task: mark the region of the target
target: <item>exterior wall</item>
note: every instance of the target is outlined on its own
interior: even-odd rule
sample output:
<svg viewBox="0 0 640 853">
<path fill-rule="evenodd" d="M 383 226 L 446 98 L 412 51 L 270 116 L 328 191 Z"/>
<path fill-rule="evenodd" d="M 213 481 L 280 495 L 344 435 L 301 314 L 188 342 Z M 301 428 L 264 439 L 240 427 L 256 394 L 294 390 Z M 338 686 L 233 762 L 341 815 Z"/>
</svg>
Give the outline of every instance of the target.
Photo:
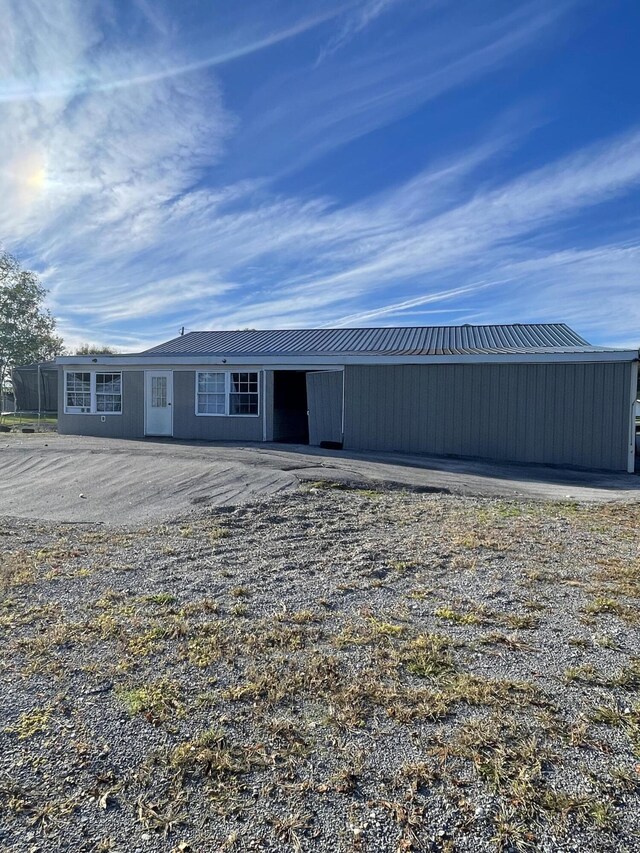
<svg viewBox="0 0 640 853">
<path fill-rule="evenodd" d="M 174 370 L 173 379 L 173 437 L 180 439 L 211 440 L 263 441 L 263 407 L 265 405 L 264 380 L 261 386 L 259 416 L 196 416 L 195 411 L 195 371 Z"/>
<path fill-rule="evenodd" d="M 377 450 L 478 457 L 496 460 L 567 465 L 606 470 L 627 470 L 629 450 L 629 391 L 633 364 L 629 362 L 590 363 L 411 365 L 345 367 L 345 448 L 355 450 Z"/>
<path fill-rule="evenodd" d="M 324 372 L 307 372 L 307 397 L 309 413 L 309 444 L 318 446 L 323 441 L 342 442 L 343 375 L 342 371 L 328 371 Z"/>
<path fill-rule="evenodd" d="M 64 389 L 64 368 L 60 367 L 58 379 L 58 398 L 59 402 L 58 421 L 58 433 L 120 438 L 139 438 L 144 436 L 144 372 L 140 370 L 130 371 L 122 371 L 122 415 L 105 415 L 102 423 L 100 414 L 65 414 L 64 409 L 65 400 Z"/>
</svg>

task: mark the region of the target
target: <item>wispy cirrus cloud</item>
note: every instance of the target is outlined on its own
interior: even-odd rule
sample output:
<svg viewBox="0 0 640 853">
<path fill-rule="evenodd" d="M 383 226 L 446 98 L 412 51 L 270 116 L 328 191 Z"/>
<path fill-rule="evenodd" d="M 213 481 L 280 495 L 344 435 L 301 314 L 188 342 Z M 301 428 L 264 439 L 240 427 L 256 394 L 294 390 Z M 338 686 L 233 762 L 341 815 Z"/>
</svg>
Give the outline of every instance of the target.
<svg viewBox="0 0 640 853">
<path fill-rule="evenodd" d="M 344 14 L 338 28 L 322 48 L 317 59 L 318 64 L 345 45 L 395 5 L 406 0 L 363 0 L 357 3 Z"/>
<path fill-rule="evenodd" d="M 390 31 L 368 41 L 365 57 L 358 53 L 334 56 L 332 61 L 315 66 L 305 65 L 274 74 L 256 86 L 248 105 L 242 133 L 229 153 L 233 174 L 243 174 L 247 168 L 254 175 L 281 175 L 301 169 L 341 147 L 397 121 L 419 107 L 498 72 L 510 63 L 517 63 L 534 47 L 539 48 L 557 29 L 570 7 L 569 3 L 525 3 L 500 13 L 488 7 L 486 17 L 477 18 L 478 5 L 462 0 L 456 13 L 408 20 L 401 34 Z M 429 10 L 434 4 L 425 4 L 422 14 Z M 466 18 L 468 26 L 460 26 Z"/>
<path fill-rule="evenodd" d="M 350 29 L 329 2 L 313 17 L 296 16 L 294 6 L 273 2 L 270 22 L 229 24 L 225 50 L 218 29 L 207 42 L 197 21 L 177 34 L 171 9 L 139 0 L 127 7 L 132 31 L 145 33 L 133 42 L 120 35 L 122 9 L 110 3 L 82 4 L 64 0 L 52 7 L 28 1 L 10 4 L 0 41 L 0 241 L 40 269 L 68 341 L 91 339 L 130 349 L 174 335 L 178 328 L 218 328 L 424 322 L 440 318 L 483 322 L 565 319 L 602 342 L 629 341 L 640 322 L 636 292 L 640 239 L 632 221 L 612 222 L 606 236 L 588 240 L 578 225 L 593 211 L 640 188 L 640 130 L 619 133 L 570 153 L 547 156 L 545 165 L 515 165 L 509 159 L 530 128 L 529 120 L 510 121 L 508 107 L 469 139 L 401 180 L 385 181 L 354 202 L 313 187 L 282 190 L 274 177 L 295 170 L 427 102 L 517 60 L 555 26 L 559 8 L 538 3 L 487 15 L 481 27 L 462 28 L 441 6 L 428 33 L 406 34 L 402 43 L 376 42 L 363 56 L 349 51 L 359 33 L 392 13 L 383 3 L 349 5 Z M 317 33 L 320 43 L 336 45 L 316 67 L 311 49 L 264 84 L 257 80 L 243 107 L 233 108 L 225 79 L 211 69 Z M 621 318 L 616 329 L 601 307 L 604 293 Z M 195 32 L 201 40 L 198 58 L 186 47 Z"/>
</svg>

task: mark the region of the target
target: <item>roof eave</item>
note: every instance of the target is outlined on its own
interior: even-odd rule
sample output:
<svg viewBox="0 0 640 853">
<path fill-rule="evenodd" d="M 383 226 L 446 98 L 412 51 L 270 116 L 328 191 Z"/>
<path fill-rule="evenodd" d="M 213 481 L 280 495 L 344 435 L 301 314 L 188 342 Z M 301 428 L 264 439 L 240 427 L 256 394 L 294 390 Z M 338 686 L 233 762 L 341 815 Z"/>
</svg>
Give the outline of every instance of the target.
<svg viewBox="0 0 640 853">
<path fill-rule="evenodd" d="M 67 356 L 58 358 L 56 363 L 64 367 L 73 366 L 133 367 L 172 366 L 215 365 L 228 367 L 246 365 L 272 367 L 277 365 L 290 366 L 330 366 L 378 364 L 498 363 L 537 363 L 633 362 L 639 359 L 638 350 L 625 350 L 610 349 L 606 350 L 559 352 L 533 352 L 483 353 L 428 355 L 342 354 L 317 355 L 313 354 L 253 354 L 241 355 L 219 354 L 142 355 L 94 356 Z"/>
</svg>

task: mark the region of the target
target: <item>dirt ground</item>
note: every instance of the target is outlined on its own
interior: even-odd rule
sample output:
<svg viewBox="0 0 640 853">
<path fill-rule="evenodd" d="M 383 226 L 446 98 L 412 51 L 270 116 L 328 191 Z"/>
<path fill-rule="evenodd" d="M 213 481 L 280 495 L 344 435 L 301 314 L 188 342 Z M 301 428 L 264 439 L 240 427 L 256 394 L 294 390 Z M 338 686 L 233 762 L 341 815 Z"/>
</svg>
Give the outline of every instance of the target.
<svg viewBox="0 0 640 853">
<path fill-rule="evenodd" d="M 321 478 L 364 487 L 394 486 L 425 491 L 495 497 L 519 497 L 551 500 L 640 501 L 640 475 L 599 473 L 392 454 L 352 453 L 293 445 L 263 444 L 245 445 L 196 442 L 114 440 L 52 434 L 0 435 L 0 515 L 72 522 L 101 522 L 105 524 L 144 524 L 170 519 L 203 506 L 235 506 L 297 489 L 299 484 Z"/>
<path fill-rule="evenodd" d="M 0 522 L 0 610 L 2 690 L 0 694 L 0 848 L 13 853 L 61 852 L 168 853 L 263 850 L 374 853 L 410 851 L 636 851 L 640 849 L 640 632 L 640 504 L 508 499 L 351 488 L 320 480 L 237 508 L 200 506 L 179 518 L 145 527 L 50 523 L 6 518 Z"/>
</svg>

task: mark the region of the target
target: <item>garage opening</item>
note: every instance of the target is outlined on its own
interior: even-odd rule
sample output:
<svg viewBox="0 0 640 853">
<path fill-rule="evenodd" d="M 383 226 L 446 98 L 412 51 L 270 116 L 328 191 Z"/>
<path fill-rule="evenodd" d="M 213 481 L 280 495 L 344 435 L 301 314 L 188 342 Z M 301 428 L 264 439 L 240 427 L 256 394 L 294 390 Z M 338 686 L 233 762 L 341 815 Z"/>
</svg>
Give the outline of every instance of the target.
<svg viewBox="0 0 640 853">
<path fill-rule="evenodd" d="M 309 444 L 309 437 L 306 371 L 284 371 L 274 371 L 274 401 L 273 424 L 273 440 L 278 442 Z"/>
</svg>

